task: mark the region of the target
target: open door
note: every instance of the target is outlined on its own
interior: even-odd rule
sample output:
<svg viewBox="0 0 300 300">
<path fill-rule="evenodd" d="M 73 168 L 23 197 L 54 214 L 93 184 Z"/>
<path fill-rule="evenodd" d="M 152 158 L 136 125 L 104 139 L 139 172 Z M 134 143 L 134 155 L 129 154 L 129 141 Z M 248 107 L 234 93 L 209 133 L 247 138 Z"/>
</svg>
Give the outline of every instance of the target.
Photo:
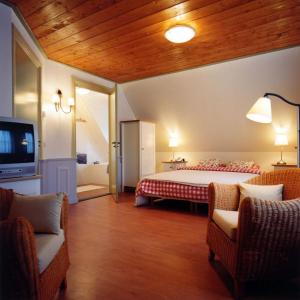
<svg viewBox="0 0 300 300">
<path fill-rule="evenodd" d="M 110 182 L 109 186 L 110 192 L 112 195 L 115 201 L 118 202 L 117 178 L 118 171 L 117 168 L 117 162 L 119 147 L 120 144 L 117 140 L 117 125 L 116 112 L 117 108 L 116 103 L 116 99 L 115 92 L 110 95 L 109 102 L 109 145 L 110 149 L 109 162 L 109 174 L 110 178 L 109 182 Z"/>
</svg>

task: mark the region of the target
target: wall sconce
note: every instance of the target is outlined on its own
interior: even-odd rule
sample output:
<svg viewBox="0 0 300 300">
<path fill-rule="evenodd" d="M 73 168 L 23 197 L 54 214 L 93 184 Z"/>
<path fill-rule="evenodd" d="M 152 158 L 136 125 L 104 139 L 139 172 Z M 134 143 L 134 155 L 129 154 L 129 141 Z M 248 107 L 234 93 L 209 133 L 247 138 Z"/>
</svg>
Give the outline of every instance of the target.
<svg viewBox="0 0 300 300">
<path fill-rule="evenodd" d="M 52 97 L 52 102 L 54 103 L 56 112 L 58 112 L 60 110 L 66 114 L 67 114 L 71 113 L 72 109 L 72 108 L 75 104 L 74 102 L 74 98 L 70 97 L 69 96 L 68 101 L 69 111 L 65 111 L 62 106 L 62 96 L 63 98 L 62 92 L 59 88 L 54 95 Z"/>
</svg>

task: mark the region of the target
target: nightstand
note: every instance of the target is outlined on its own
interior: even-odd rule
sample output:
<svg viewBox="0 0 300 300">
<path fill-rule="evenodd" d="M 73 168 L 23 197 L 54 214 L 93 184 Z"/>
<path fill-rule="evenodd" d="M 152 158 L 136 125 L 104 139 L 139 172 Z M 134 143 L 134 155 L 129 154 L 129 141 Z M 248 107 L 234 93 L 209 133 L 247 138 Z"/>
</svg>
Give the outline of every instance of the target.
<svg viewBox="0 0 300 300">
<path fill-rule="evenodd" d="M 275 171 L 276 170 L 280 170 L 292 168 L 297 168 L 297 165 L 295 164 L 272 164 L 272 165 Z"/>
<path fill-rule="evenodd" d="M 165 161 L 161 162 L 163 163 L 163 171 L 171 171 L 176 170 L 183 167 L 186 167 L 187 161 Z"/>
</svg>

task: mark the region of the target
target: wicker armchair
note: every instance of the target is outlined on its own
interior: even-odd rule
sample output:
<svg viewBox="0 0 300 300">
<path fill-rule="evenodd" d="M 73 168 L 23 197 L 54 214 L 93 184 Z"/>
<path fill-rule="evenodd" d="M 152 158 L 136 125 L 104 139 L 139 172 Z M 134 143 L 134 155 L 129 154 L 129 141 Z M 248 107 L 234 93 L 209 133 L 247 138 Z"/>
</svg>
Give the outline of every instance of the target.
<svg viewBox="0 0 300 300">
<path fill-rule="evenodd" d="M 238 211 L 240 193 L 238 185 L 228 185 L 211 183 L 209 187 L 209 212 L 207 238 L 207 243 L 209 247 L 209 260 L 213 260 L 216 254 L 219 258 L 234 280 L 235 298 L 240 298 L 243 293 L 243 284 L 248 281 L 257 280 L 282 279 L 299 275 L 300 271 L 300 199 L 296 200 L 292 200 L 300 197 L 300 169 L 290 169 L 270 172 L 254 178 L 247 182 L 251 184 L 264 185 L 284 184 L 283 199 L 292 201 L 265 201 L 257 199 L 246 198 L 241 204 L 238 215 L 238 220 L 235 238 L 230 238 L 216 223 L 213 219 L 214 209 L 234 211 Z"/>
<path fill-rule="evenodd" d="M 64 197 L 61 215 L 61 228 L 64 230 L 65 240 L 54 258 L 43 272 L 39 274 L 37 257 L 33 229 L 30 223 L 25 218 L 19 217 L 13 220 L 7 220 L 13 197 L 13 190 L 0 189 L 0 243 L 1 247 L 0 252 L 0 299 L 13 300 L 11 299 L 34 300 L 52 300 L 55 296 L 59 288 L 66 288 L 66 273 L 69 266 L 69 260 L 67 240 L 68 198 Z"/>
</svg>

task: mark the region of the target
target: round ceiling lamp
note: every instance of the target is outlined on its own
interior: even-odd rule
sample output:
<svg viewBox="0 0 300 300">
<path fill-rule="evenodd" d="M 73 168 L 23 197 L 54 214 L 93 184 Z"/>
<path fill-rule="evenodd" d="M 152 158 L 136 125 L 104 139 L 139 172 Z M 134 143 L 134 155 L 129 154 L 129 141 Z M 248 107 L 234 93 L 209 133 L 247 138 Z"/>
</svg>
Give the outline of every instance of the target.
<svg viewBox="0 0 300 300">
<path fill-rule="evenodd" d="M 190 26 L 186 25 L 177 25 L 168 29 L 165 33 L 165 38 L 171 42 L 176 43 L 183 43 L 188 41 L 192 39 L 195 35 L 196 34 L 195 29 Z"/>
</svg>

